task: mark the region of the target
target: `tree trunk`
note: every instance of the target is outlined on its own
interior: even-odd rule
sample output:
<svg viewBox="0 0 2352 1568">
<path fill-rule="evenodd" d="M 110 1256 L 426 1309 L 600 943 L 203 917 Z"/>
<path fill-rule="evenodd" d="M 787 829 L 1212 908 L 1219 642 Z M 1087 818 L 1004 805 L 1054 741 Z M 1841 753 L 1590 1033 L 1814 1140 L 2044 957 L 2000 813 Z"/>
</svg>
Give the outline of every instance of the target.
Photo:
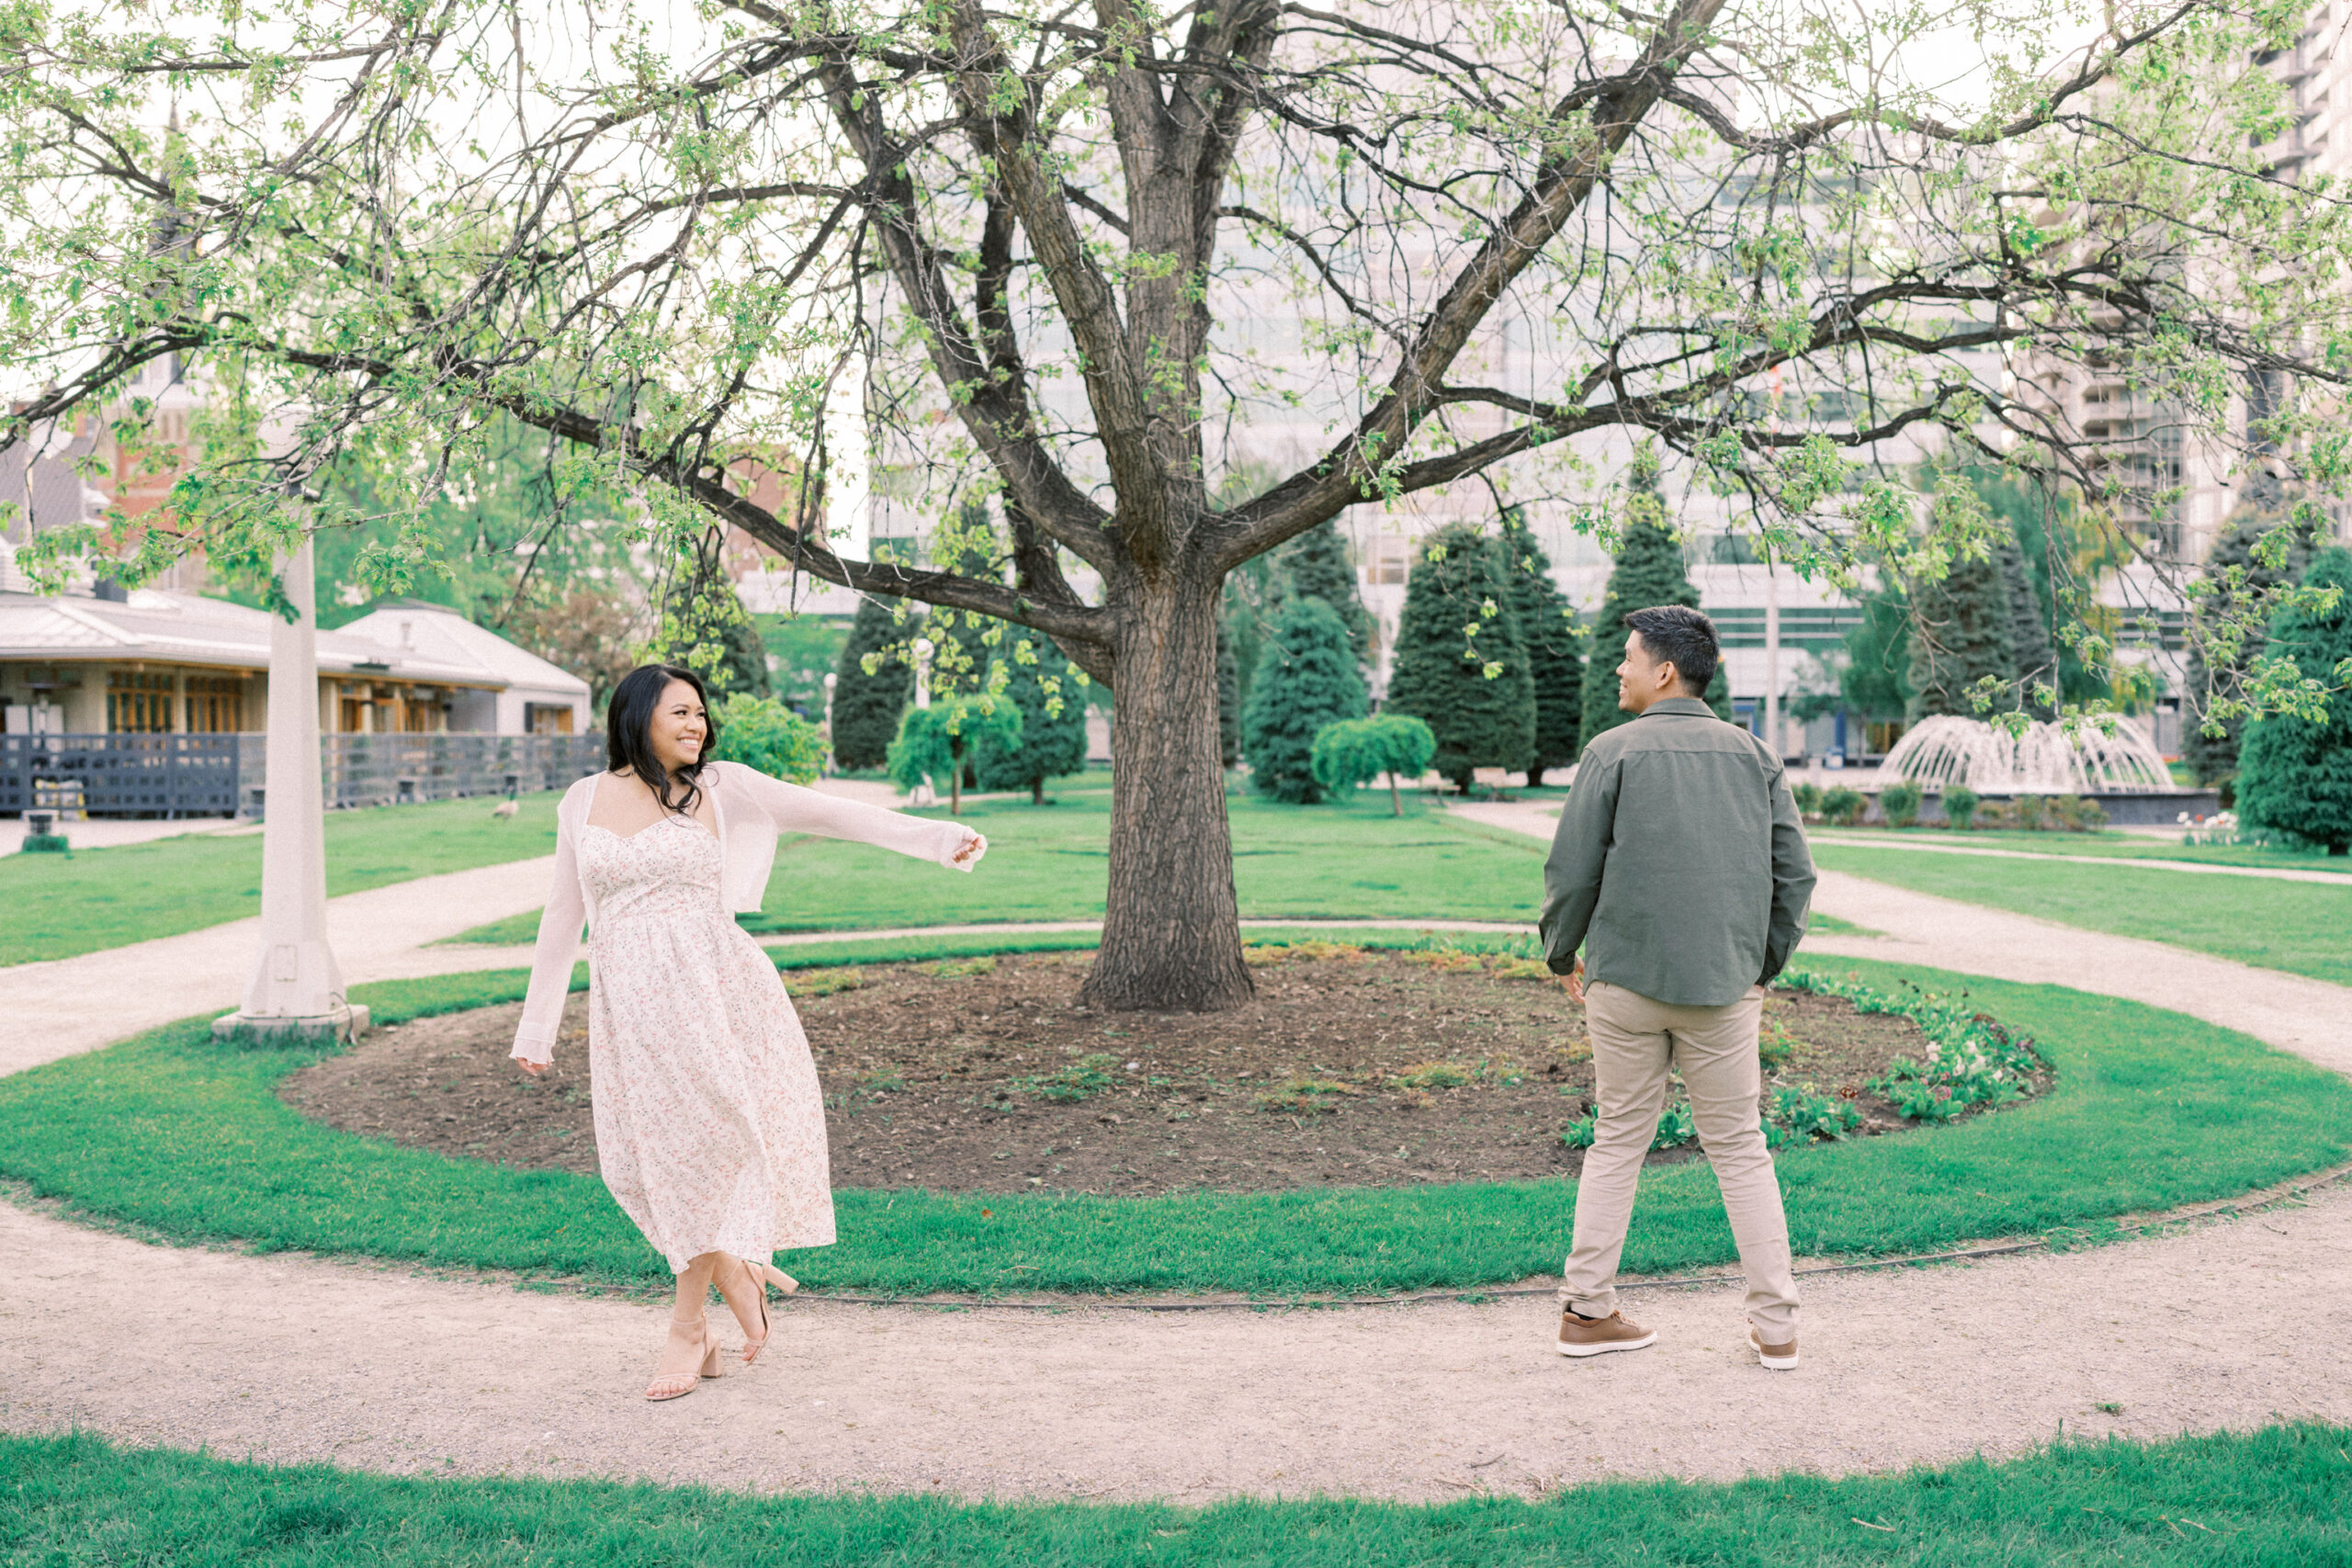
<svg viewBox="0 0 2352 1568">
<path fill-rule="evenodd" d="M 1255 994 L 1240 942 L 1218 738 L 1216 654 L 1217 584 L 1187 582 L 1172 570 L 1136 587 L 1114 649 L 1113 802 L 1107 909 L 1099 957 L 1080 991 L 1083 1005 L 1108 1010 L 1216 1011 L 1241 1005 Z"/>
<path fill-rule="evenodd" d="M 1396 773 L 1392 769 L 1387 776 L 1392 796 L 1392 816 L 1401 818 L 1401 799 Z"/>
<path fill-rule="evenodd" d="M 952 766 L 950 770 L 951 786 L 951 818 L 960 818 L 960 794 L 963 778 L 964 766 L 960 746 L 951 748 Z"/>
<path fill-rule="evenodd" d="M 1044 782 L 1042 778 L 1033 779 L 1033 806 L 1040 806 L 1045 805 Z"/>
</svg>

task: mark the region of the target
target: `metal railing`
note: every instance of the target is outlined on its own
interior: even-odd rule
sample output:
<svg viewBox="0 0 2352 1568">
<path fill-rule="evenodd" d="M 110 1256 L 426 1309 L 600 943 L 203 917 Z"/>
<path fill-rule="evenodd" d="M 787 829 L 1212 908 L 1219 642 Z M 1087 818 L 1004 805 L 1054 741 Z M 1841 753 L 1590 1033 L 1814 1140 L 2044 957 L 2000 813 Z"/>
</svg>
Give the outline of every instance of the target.
<svg viewBox="0 0 2352 1568">
<path fill-rule="evenodd" d="M 56 734 L 0 736 L 0 816 L 15 817 L 33 809 L 126 817 L 260 816 L 265 801 L 266 739 L 261 733 L 236 734 Z M 322 799 L 330 809 L 561 788 L 604 765 L 602 735 L 338 734 L 321 737 Z"/>
</svg>

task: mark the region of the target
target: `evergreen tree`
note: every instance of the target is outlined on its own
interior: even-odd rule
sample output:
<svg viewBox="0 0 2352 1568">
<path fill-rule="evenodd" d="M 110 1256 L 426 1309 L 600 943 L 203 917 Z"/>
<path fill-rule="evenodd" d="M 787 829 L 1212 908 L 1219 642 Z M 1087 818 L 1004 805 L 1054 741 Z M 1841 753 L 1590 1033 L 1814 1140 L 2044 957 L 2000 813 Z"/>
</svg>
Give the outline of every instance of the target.
<svg viewBox="0 0 2352 1568">
<path fill-rule="evenodd" d="M 978 788 L 992 790 L 1029 787 L 1034 804 L 1045 804 L 1044 789 L 1046 780 L 1084 771 L 1087 746 L 1084 692 L 1065 655 L 1050 638 L 1025 628 L 1008 627 L 1002 697 L 1010 700 L 1022 715 L 1016 745 L 1009 745 L 996 730 L 982 731 L 974 749 L 972 770 Z M 1024 648 L 1034 658 L 1023 660 Z"/>
<path fill-rule="evenodd" d="M 836 668 L 837 680 L 833 702 L 832 743 L 836 765 L 846 770 L 868 770 L 883 766 L 903 714 L 913 700 L 914 671 L 902 649 L 921 629 L 921 620 L 911 616 L 900 622 L 887 601 L 871 598 L 863 600 Z M 869 657 L 876 661 L 871 674 L 864 667 Z"/>
<path fill-rule="evenodd" d="M 1435 769 L 1466 792 L 1478 767 L 1526 770 L 1535 750 L 1536 697 L 1501 561 L 1491 541 L 1469 525 L 1453 525 L 1428 536 L 1409 575 L 1385 708 L 1421 718 L 1436 736 Z"/>
<path fill-rule="evenodd" d="M 1216 648 L 1220 753 L 1220 767 L 1229 771 L 1239 761 L 1239 730 L 1241 705 L 1238 664 L 1226 620 L 1220 617 Z"/>
<path fill-rule="evenodd" d="M 2207 592 L 2197 606 L 2201 626 L 2214 626 L 2250 598 L 2300 580 L 2311 562 L 2307 536 L 2298 529 L 2281 563 L 2268 567 L 2256 556 L 2256 545 L 2289 519 L 2276 507 L 2248 505 L 2234 511 L 2225 532 L 2216 540 L 2201 570 Z M 2241 718 L 2224 719 L 2222 736 L 2206 737 L 2199 716 L 2211 693 L 2232 695 L 2266 647 L 2263 634 L 2254 631 L 2233 651 L 2213 650 L 2222 657 L 2219 667 L 2209 661 L 2208 642 L 2200 637 L 2192 648 L 2186 673 L 2186 691 L 2199 713 L 2186 716 L 2183 758 L 2202 785 L 2222 786 L 2237 773 L 2245 722 Z"/>
<path fill-rule="evenodd" d="M 1680 545 L 1669 526 L 1660 486 L 1661 470 L 1655 450 L 1645 447 L 1636 452 L 1627 483 L 1614 565 L 1608 582 L 1582 694 L 1581 746 L 1633 716 L 1618 706 L 1615 671 L 1623 660 L 1627 630 L 1623 616 L 1638 609 L 1671 604 L 1698 608 L 1701 598 L 1689 578 Z M 1702 695 L 1719 717 L 1729 719 L 1728 680 L 1720 663 Z"/>
<path fill-rule="evenodd" d="M 1347 627 L 1334 610 L 1318 596 L 1295 596 L 1286 602 L 1276 616 L 1243 717 L 1243 750 L 1250 765 L 1252 787 L 1272 798 L 1291 804 L 1314 804 L 1324 793 L 1312 770 L 1312 745 L 1317 730 L 1331 723 L 1365 716 L 1368 700 Z"/>
<path fill-rule="evenodd" d="M 2038 698 L 2034 688 L 2043 684 L 2058 692 L 2062 685 L 2056 655 L 2044 609 L 2014 532 L 2007 529 L 1994 549 L 2008 609 L 2012 679 L 2017 682 L 2019 704 L 2040 718 L 2054 717 L 2054 707 Z"/>
<path fill-rule="evenodd" d="M 1978 716 L 1971 692 L 1987 676 L 2007 687 L 2014 682 L 2016 671 L 2009 594 L 1997 558 L 1954 560 L 1943 579 L 1915 581 L 1910 596 L 1912 621 L 1908 682 L 1914 692 L 1905 716 L 1909 722 L 1941 714 Z"/>
<path fill-rule="evenodd" d="M 1505 512 L 1498 547 L 1503 558 L 1512 610 L 1526 649 L 1535 702 L 1534 755 L 1526 771 L 1529 786 L 1540 786 L 1544 770 L 1572 764 L 1578 757 L 1582 721 L 1585 637 L 1573 609 L 1553 579 L 1550 561 L 1525 525 L 1523 508 L 1513 507 Z"/>
<path fill-rule="evenodd" d="M 1348 629 L 1360 663 L 1370 661 L 1374 621 L 1360 600 L 1355 570 L 1349 558 L 1347 547 L 1334 518 L 1311 528 L 1283 547 L 1279 559 L 1279 582 L 1284 594 L 1320 597 L 1338 614 Z"/>
<path fill-rule="evenodd" d="M 2285 832 L 2325 847 L 2332 856 L 2352 852 L 2352 699 L 2341 690 L 2352 667 L 2352 551 L 2333 546 L 2314 555 L 2301 581 L 2307 586 L 2340 589 L 2335 608 L 2325 613 L 2282 607 L 2270 623 L 2267 652 L 2294 660 L 2304 678 L 2335 688 L 2324 724 L 2295 715 L 2275 714 L 2249 724 L 2242 746 L 2236 792 L 2239 812 L 2249 825 Z"/>
</svg>

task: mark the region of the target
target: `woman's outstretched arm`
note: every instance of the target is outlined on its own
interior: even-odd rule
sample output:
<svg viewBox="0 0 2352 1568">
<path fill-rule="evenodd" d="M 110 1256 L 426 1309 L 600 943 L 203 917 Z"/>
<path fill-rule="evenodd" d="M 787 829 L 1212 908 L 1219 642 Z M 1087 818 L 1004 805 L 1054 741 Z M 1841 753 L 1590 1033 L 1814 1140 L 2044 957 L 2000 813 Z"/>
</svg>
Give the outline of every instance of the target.
<svg viewBox="0 0 2352 1568">
<path fill-rule="evenodd" d="M 871 844 L 968 872 L 985 852 L 986 839 L 960 823 L 915 816 L 847 799 L 778 780 L 740 763 L 729 763 L 727 784 L 764 815 L 778 832 L 796 832 Z"/>
<path fill-rule="evenodd" d="M 574 827 L 560 817 L 552 886 L 540 919 L 530 980 L 511 1056 L 523 1063 L 526 1071 L 537 1073 L 550 1062 L 580 947 L 585 914 L 584 899 L 578 873 Z"/>
</svg>

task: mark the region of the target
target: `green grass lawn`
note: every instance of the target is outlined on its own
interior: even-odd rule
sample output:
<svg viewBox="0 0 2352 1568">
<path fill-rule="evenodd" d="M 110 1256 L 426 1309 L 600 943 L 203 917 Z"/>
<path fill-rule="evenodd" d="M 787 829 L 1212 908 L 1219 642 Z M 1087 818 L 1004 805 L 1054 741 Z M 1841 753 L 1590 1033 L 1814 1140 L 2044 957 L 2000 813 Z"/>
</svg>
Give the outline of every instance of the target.
<svg viewBox="0 0 2352 1568">
<path fill-rule="evenodd" d="M 1565 1489 L 1539 1501 L 1483 1497 L 1428 1506 L 1334 1499 L 1228 1501 L 1200 1508 L 1160 1504 L 964 1503 L 896 1494 L 764 1496 L 608 1482 L 385 1476 L 312 1466 L 266 1466 L 204 1453 L 119 1448 L 92 1435 L 0 1438 L 0 1540 L 12 1564 L 67 1564 L 447 1565 L 728 1565 L 1012 1568 L 1414 1568 L 1467 1564 L 1562 1565 L 2079 1565 L 2327 1564 L 2352 1559 L 2352 1431 L 2301 1424 L 2156 1442 L 2060 1442 L 2018 1459 L 1838 1479 L 1794 1473 L 1728 1483 L 1607 1482 Z"/>
<path fill-rule="evenodd" d="M 2117 867 L 1927 853 L 1837 844 L 1815 844 L 1813 854 L 1818 865 L 1927 894 L 1987 906 L 2096 931 L 2173 943 L 2250 964 L 2352 986 L 2352 886 Z"/>
<path fill-rule="evenodd" d="M 1425 800 L 1407 796 L 1404 818 L 1392 817 L 1385 790 L 1340 804 L 1306 807 L 1277 806 L 1237 791 L 1229 799 L 1237 894 L 1244 918 L 1412 918 L 1532 922 L 1540 907 L 1544 841 L 1451 818 Z M 1051 807 L 1001 800 L 967 805 L 961 818 L 989 838 L 988 856 L 973 875 L 942 875 L 938 867 L 866 846 L 790 837 L 780 846 L 763 910 L 743 920 L 754 931 L 849 931 L 913 925 L 1100 919 L 1105 908 L 1110 800 L 1107 789 L 1065 792 Z M 538 919 L 535 913 L 477 927 L 458 941 L 503 943 L 531 941 Z"/>
<path fill-rule="evenodd" d="M 2352 874 L 2352 862 L 2332 858 L 2318 851 L 2299 851 L 2254 845 L 2185 845 L 2178 841 L 2109 830 L 2094 833 L 2007 830 L 1972 831 L 1959 834 L 1934 829 L 1902 829 L 1816 828 L 1813 833 L 1979 849 L 1993 849 L 2053 856 L 2077 855 L 2118 859 L 2159 859 L 2248 867 L 2319 871 Z"/>
<path fill-rule="evenodd" d="M 92 1216 L 173 1237 L 497 1269 L 621 1286 L 660 1285 L 667 1272 L 594 1177 L 454 1161 L 306 1122 L 271 1093 L 276 1079 L 313 1055 L 224 1046 L 198 1018 L 0 1080 L 0 1172 Z M 2091 1231 L 2114 1215 L 2237 1194 L 2334 1163 L 2352 1153 L 2352 1083 L 2237 1033 L 2127 1001 L 1882 964 L 1834 961 L 1875 986 L 1965 989 L 1975 1003 L 2039 1037 L 2060 1078 L 2045 1100 L 1949 1127 L 1784 1153 L 1779 1163 L 1794 1246 L 1803 1254 L 1886 1255 L 1932 1249 L 1973 1237 Z M 1274 1295 L 1487 1285 L 1555 1270 L 1568 1235 L 1573 1183 L 1531 1182 L 1120 1198 L 845 1190 L 837 1193 L 842 1244 L 786 1264 L 820 1289 L 890 1292 L 1232 1291 Z M 1736 1256 L 1710 1171 L 1699 1162 L 1648 1173 L 1624 1260 L 1642 1273 L 1713 1267 Z M 356 987 L 385 1022 L 519 997 L 525 976 L 508 971 Z M 793 951 L 789 967 L 1004 948 L 1004 942 L 894 942 L 878 954 L 844 942 Z"/>
<path fill-rule="evenodd" d="M 184 932 L 259 913 L 263 838 L 256 832 L 233 836 L 202 834 L 59 854 L 0 854 L 0 965 L 58 958 Z M 332 812 L 324 817 L 327 892 L 332 897 L 431 875 L 553 853 L 557 792 L 523 796 L 520 815 L 508 821 L 492 817 L 494 800 L 481 798 Z"/>
</svg>

